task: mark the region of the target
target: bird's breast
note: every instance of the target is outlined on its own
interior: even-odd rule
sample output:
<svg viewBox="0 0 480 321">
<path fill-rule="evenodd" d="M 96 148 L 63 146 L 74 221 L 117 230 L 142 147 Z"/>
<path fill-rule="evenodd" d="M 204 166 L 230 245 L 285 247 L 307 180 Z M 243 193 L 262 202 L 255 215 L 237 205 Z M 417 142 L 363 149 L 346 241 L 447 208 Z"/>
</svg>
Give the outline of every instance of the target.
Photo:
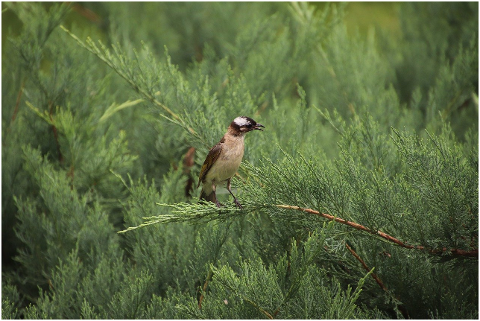
<svg viewBox="0 0 480 321">
<path fill-rule="evenodd" d="M 216 183 L 222 182 L 232 177 L 237 171 L 240 165 L 243 158 L 244 150 L 244 141 L 242 137 L 234 141 L 226 141 L 222 147 L 222 151 L 219 157 L 215 163 L 210 170 L 206 177 L 208 181 L 212 181 Z"/>
</svg>

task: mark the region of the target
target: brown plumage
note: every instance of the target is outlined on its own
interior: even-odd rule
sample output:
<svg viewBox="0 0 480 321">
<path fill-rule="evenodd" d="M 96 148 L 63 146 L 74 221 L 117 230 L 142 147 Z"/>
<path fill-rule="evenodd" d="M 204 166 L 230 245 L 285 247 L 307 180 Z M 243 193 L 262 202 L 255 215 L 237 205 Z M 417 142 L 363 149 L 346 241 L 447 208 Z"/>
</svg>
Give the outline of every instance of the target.
<svg viewBox="0 0 480 321">
<path fill-rule="evenodd" d="M 200 172 L 198 186 L 202 183 L 202 189 L 200 197 L 201 200 L 209 201 L 214 203 L 219 207 L 221 206 L 216 197 L 216 185 L 226 184 L 227 189 L 234 199 L 234 203 L 241 208 L 241 205 L 233 194 L 231 190 L 230 180 L 237 171 L 243 158 L 244 150 L 244 135 L 248 132 L 254 130 L 261 130 L 264 126 L 256 122 L 248 117 L 242 116 L 234 119 L 231 123 L 222 139 L 214 146 L 210 150 L 202 167 Z"/>
</svg>

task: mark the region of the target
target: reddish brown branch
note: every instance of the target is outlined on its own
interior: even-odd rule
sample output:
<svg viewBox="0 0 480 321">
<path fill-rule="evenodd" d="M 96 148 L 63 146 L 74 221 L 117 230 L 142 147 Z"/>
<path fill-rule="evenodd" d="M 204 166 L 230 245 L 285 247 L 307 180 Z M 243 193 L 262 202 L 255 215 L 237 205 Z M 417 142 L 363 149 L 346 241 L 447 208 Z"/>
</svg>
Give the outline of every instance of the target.
<svg viewBox="0 0 480 321">
<path fill-rule="evenodd" d="M 360 256 L 346 243 L 345 244 L 346 248 L 350 251 L 353 256 L 360 262 L 366 271 L 370 271 L 369 267 L 366 264 Z M 371 274 L 374 279 L 381 288 L 387 293 L 389 293 L 388 290 L 381 280 L 376 274 L 372 272 Z M 409 319 L 409 315 L 405 307 L 401 304 L 399 305 L 397 305 L 397 306 L 399 310 L 402 314 L 405 319 Z M 399 301 L 402 301 L 397 297 L 395 298 Z"/>
<path fill-rule="evenodd" d="M 203 290 L 199 299 L 198 306 L 199 309 L 203 308 L 202 307 L 202 302 L 204 298 L 204 293 L 205 293 L 208 286 L 208 284 L 210 280 L 213 275 L 213 271 L 210 269 L 203 287 Z"/>
<path fill-rule="evenodd" d="M 279 208 L 297 210 L 311 214 L 317 215 L 332 221 L 334 221 L 374 235 L 377 235 L 404 248 L 411 249 L 424 250 L 429 252 L 433 254 L 441 254 L 446 252 L 450 252 L 451 254 L 461 256 L 474 257 L 478 258 L 478 249 L 476 249 L 469 251 L 458 249 L 450 249 L 446 248 L 434 249 L 429 249 L 423 246 L 415 246 L 406 244 L 396 238 L 385 233 L 381 231 L 375 231 L 357 223 L 348 221 L 344 219 L 333 216 L 329 214 L 324 213 L 311 209 L 302 208 L 297 206 L 285 205 L 275 205 Z"/>
<path fill-rule="evenodd" d="M 355 258 L 360 262 L 366 271 L 370 271 L 370 270 L 362 258 L 360 258 L 358 254 L 346 243 L 345 244 L 346 248 L 350 251 Z M 386 292 L 388 292 L 387 288 L 385 286 L 381 280 L 380 280 L 376 274 L 372 272 L 372 276 L 380 287 Z"/>
<path fill-rule="evenodd" d="M 75 11 L 86 18 L 87 19 L 95 23 L 100 23 L 101 21 L 101 17 L 91 10 L 77 3 L 74 3 L 72 6 L 73 10 Z"/>
</svg>

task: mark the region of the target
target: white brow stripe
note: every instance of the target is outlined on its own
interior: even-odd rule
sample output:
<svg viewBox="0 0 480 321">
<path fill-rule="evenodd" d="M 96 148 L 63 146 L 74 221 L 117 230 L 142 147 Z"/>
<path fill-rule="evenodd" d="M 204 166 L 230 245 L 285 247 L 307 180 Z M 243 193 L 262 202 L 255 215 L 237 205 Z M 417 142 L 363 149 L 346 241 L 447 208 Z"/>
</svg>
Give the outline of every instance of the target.
<svg viewBox="0 0 480 321">
<path fill-rule="evenodd" d="M 234 121 L 237 125 L 241 127 L 241 126 L 245 126 L 249 124 L 250 123 L 246 118 L 242 117 L 238 117 L 234 119 Z"/>
</svg>

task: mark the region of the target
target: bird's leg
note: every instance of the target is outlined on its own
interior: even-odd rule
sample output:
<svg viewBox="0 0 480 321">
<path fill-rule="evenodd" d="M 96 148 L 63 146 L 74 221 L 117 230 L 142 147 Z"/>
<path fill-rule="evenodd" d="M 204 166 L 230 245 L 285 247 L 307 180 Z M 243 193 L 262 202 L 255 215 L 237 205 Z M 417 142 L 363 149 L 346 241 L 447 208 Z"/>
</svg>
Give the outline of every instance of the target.
<svg viewBox="0 0 480 321">
<path fill-rule="evenodd" d="M 216 196 L 216 187 L 213 183 L 212 187 L 213 189 L 213 193 L 212 191 L 213 195 L 214 201 L 217 207 L 219 208 L 223 206 L 218 200 Z"/>
<path fill-rule="evenodd" d="M 233 196 L 235 205 L 239 208 L 242 208 L 242 205 L 240 204 L 231 190 L 231 181 L 230 177 L 227 181 L 227 189 L 232 196 Z"/>
</svg>

